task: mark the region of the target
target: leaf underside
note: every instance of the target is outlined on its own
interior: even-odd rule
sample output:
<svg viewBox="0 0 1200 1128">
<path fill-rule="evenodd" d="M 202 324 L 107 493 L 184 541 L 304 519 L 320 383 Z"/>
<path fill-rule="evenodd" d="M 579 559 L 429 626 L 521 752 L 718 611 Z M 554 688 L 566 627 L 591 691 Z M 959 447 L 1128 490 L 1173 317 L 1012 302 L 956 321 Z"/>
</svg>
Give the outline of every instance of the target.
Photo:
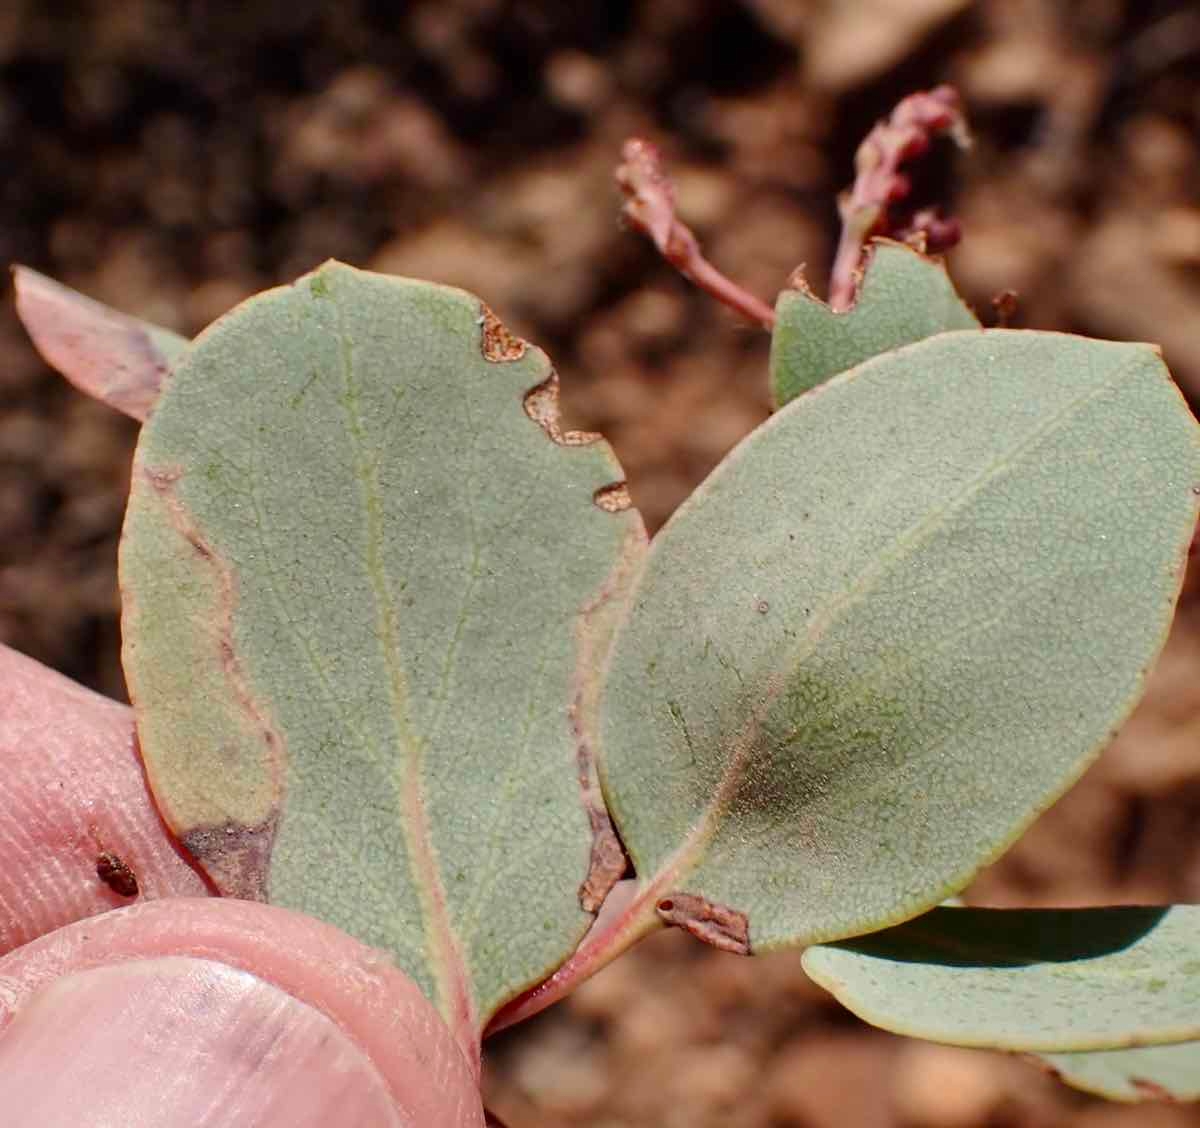
<svg viewBox="0 0 1200 1128">
<path fill-rule="evenodd" d="M 1038 1059 L 1069 1085 L 1109 1099 L 1129 1102 L 1147 1100 L 1200 1101 L 1200 1041 L 1122 1050 L 1080 1053 L 1038 1055 Z"/>
<path fill-rule="evenodd" d="M 643 550 L 644 534 L 609 449 L 594 436 L 561 430 L 554 377 L 544 354 L 507 334 L 486 308 L 461 291 L 327 265 L 294 285 L 252 298 L 201 336 L 173 375 L 140 439 L 122 548 L 124 659 L 151 785 L 166 819 L 227 894 L 263 898 L 322 918 L 395 955 L 458 1030 L 479 1030 L 499 1004 L 546 976 L 573 948 L 592 917 L 579 906 L 595 836 L 587 801 L 588 711 L 596 649 L 607 644 L 612 606 Z"/>
<path fill-rule="evenodd" d="M 897 927 L 841 943 L 811 947 L 802 956 L 806 973 L 864 1020 L 894 1032 L 950 1044 L 1042 1052 L 1107 1050 L 1200 1038 L 1200 908 L 1178 906 L 1059 910 L 940 908 Z"/>
<path fill-rule="evenodd" d="M 782 409 L 736 449 L 655 538 L 614 650 L 601 710 L 601 771 L 606 796 L 647 897 L 680 892 L 748 922 L 750 948 L 761 950 L 859 935 L 913 917 L 962 887 L 1072 782 L 1127 716 L 1167 632 L 1195 517 L 1200 460 L 1196 426 L 1153 349 L 1030 332 L 968 331 L 943 334 L 875 358 Z"/>
<path fill-rule="evenodd" d="M 862 285 L 854 306 L 846 312 L 836 312 L 812 294 L 802 290 L 783 290 L 777 301 L 770 362 L 770 381 L 776 404 L 783 405 L 826 380 L 883 353 L 942 332 L 980 328 L 978 320 L 956 292 L 941 262 L 926 257 L 905 245 L 880 239 L 871 244 Z"/>
</svg>

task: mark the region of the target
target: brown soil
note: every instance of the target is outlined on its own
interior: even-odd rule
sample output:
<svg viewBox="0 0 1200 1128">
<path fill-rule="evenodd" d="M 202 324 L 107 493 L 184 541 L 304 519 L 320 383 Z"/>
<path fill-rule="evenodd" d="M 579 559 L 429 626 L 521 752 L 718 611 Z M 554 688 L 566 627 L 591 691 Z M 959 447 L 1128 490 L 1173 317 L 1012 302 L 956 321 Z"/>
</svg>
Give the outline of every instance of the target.
<svg viewBox="0 0 1200 1128">
<path fill-rule="evenodd" d="M 1161 342 L 1182 387 L 1200 403 L 1200 9 L 1185 0 L 612 0 L 590 4 L 504 0 L 218 2 L 214 0 L 11 0 L 0 7 L 0 261 L 23 261 L 125 310 L 192 334 L 248 293 L 296 275 L 326 257 L 459 284 L 482 295 L 511 329 L 544 345 L 558 361 L 571 424 L 606 432 L 627 469 L 635 502 L 657 526 L 728 449 L 766 414 L 765 338 L 691 290 L 618 223 L 611 171 L 623 137 L 645 132 L 663 141 L 677 178 L 681 211 L 722 269 L 768 299 L 801 261 L 821 290 L 835 234 L 833 193 L 848 181 L 855 143 L 903 92 L 949 80 L 964 90 L 978 138 L 969 157 L 934 162 L 918 191 L 952 194 L 968 236 L 949 261 L 966 297 L 986 315 L 998 291 L 1019 292 L 1018 324 Z M 901 1041 L 863 1028 L 804 979 L 794 955 L 743 961 L 664 934 L 614 965 L 567 1002 L 491 1045 L 488 1097 L 511 1128 L 651 1126 L 1140 1126 L 1200 1124 L 1200 1113 L 1166 1106 L 1114 1108 L 1066 1090 L 1017 1059 Z M 0 322 L 0 638 L 108 693 L 121 696 L 114 554 L 135 427 L 71 391 L 38 362 L 7 304 Z M 977 885 L 977 897 L 1001 904 L 1200 899 L 1200 600 L 1187 600 L 1143 708 L 1085 781 Z"/>
</svg>

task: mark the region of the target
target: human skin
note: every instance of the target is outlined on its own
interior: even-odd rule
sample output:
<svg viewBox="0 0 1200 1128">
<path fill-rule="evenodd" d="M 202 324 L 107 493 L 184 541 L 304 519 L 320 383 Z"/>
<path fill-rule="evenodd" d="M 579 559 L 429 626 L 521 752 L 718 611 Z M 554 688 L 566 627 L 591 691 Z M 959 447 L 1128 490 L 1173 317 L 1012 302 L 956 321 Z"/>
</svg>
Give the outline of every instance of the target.
<svg viewBox="0 0 1200 1128">
<path fill-rule="evenodd" d="M 464 1054 L 420 991 L 387 957 L 323 923 L 276 907 L 218 898 L 163 827 L 147 789 L 128 708 L 100 697 L 0 645 L 0 1052 L 0 1121 L 5 1127 L 225 1125 L 301 1128 L 311 1125 L 478 1128 L 484 1124 L 476 1080 Z M 137 894 L 129 897 L 129 882 L 103 879 L 96 866 L 102 854 L 119 861 L 136 879 Z"/>
</svg>

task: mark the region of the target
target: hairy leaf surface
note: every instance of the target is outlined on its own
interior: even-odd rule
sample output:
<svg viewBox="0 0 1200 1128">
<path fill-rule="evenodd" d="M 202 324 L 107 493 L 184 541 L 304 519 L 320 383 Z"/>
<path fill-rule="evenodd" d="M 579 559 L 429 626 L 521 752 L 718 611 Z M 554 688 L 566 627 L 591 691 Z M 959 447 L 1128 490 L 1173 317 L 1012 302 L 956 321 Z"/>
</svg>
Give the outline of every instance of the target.
<svg viewBox="0 0 1200 1128">
<path fill-rule="evenodd" d="M 1027 1051 L 1100 1050 L 1200 1038 L 1200 908 L 1175 906 L 1061 910 L 940 908 L 899 926 L 856 939 L 807 949 L 803 957 L 806 972 L 864 1020 L 895 1032 L 946 1043 Z"/>
<path fill-rule="evenodd" d="M 872 243 L 862 285 L 854 307 L 839 314 L 809 292 L 784 289 L 777 301 L 770 363 L 771 383 L 774 399 L 781 406 L 824 381 L 877 355 L 942 332 L 980 328 L 978 320 L 958 295 L 942 264 L 902 244 L 882 240 Z"/>
<path fill-rule="evenodd" d="M 1200 459 L 1196 426 L 1154 349 L 1028 331 L 951 332 L 881 355 L 782 409 L 740 445 L 684 505 L 653 542 L 628 618 L 616 640 L 602 707 L 602 776 L 606 795 L 648 899 L 657 898 L 659 917 L 737 951 L 856 936 L 913 917 L 964 886 L 1072 782 L 1128 715 L 1168 629 L 1196 514 Z"/>
<path fill-rule="evenodd" d="M 252 298 L 201 336 L 173 375 L 140 439 L 123 547 L 125 665 L 152 787 L 167 819 L 224 892 L 301 909 L 393 954 L 469 1041 L 503 1001 L 542 978 L 572 950 L 591 918 L 579 904 L 597 836 L 597 812 L 589 806 L 590 711 L 596 665 L 611 632 L 612 609 L 645 542 L 610 450 L 594 436 L 561 429 L 556 380 L 543 353 L 510 336 L 479 301 L 461 291 L 328 265 L 294 285 Z"/>
</svg>

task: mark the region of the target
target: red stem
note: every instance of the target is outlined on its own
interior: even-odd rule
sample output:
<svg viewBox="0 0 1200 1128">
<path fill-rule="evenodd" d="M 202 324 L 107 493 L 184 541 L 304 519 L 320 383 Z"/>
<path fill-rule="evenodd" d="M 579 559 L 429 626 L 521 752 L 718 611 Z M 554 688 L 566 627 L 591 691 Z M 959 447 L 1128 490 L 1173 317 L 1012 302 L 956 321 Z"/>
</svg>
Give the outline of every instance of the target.
<svg viewBox="0 0 1200 1128">
<path fill-rule="evenodd" d="M 766 303 L 724 275 L 704 257 L 694 233 L 676 217 L 673 186 L 665 173 L 661 157 L 656 147 L 644 140 L 632 138 L 622 146 L 622 161 L 615 173 L 616 181 L 627 198 L 621 213 L 631 226 L 649 237 L 666 260 L 698 287 L 749 321 L 769 330 L 774 326 L 775 311 Z"/>
</svg>

